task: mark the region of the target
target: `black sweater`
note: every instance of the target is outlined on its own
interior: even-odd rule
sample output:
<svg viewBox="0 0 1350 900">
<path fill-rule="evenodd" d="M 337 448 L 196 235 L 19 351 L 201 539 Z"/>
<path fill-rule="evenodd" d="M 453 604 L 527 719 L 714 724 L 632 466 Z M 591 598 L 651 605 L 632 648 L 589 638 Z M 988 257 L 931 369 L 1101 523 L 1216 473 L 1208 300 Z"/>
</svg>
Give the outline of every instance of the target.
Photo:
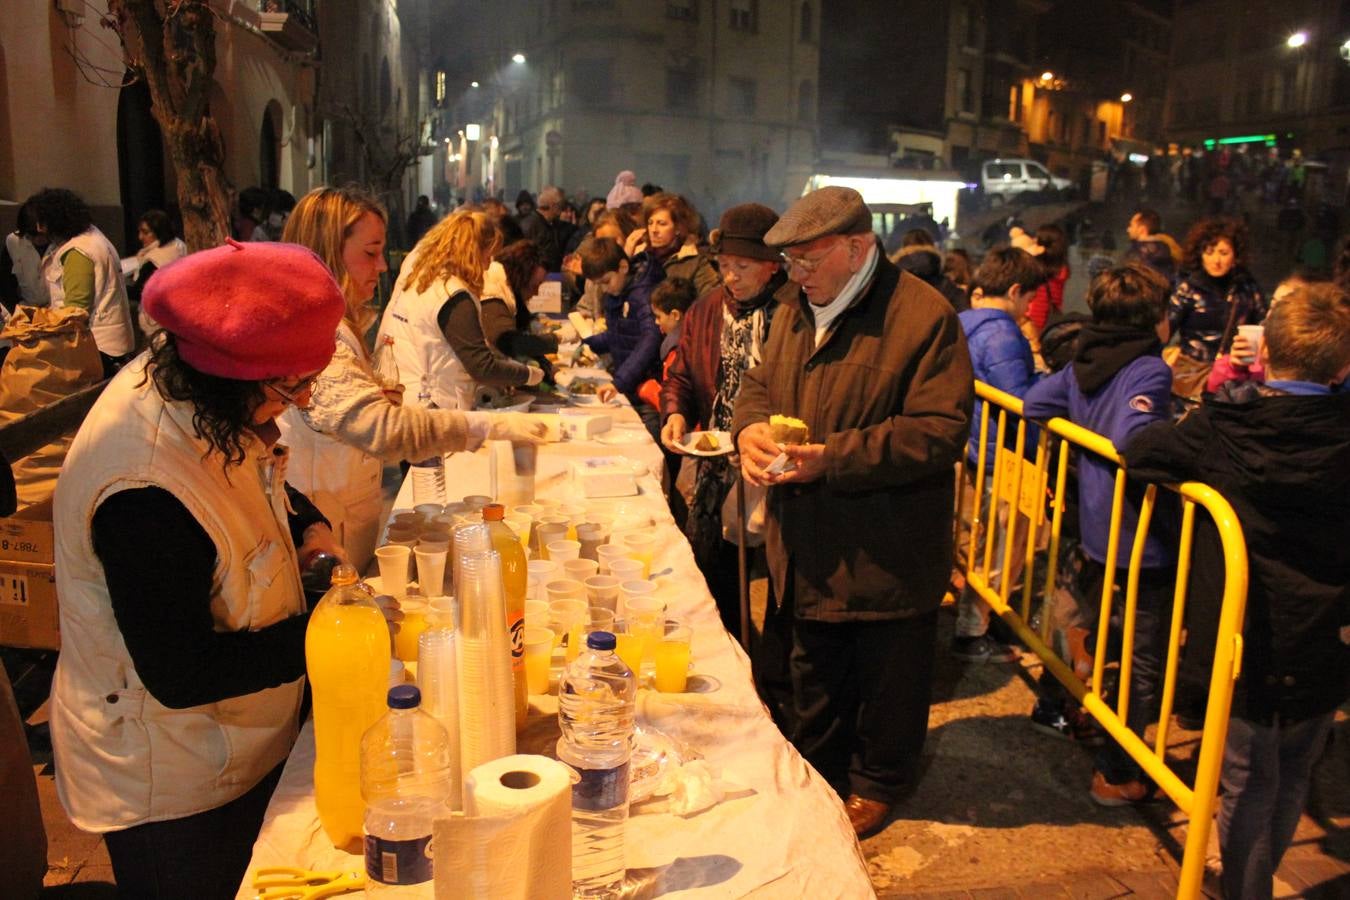
<svg viewBox="0 0 1350 900">
<path fill-rule="evenodd" d="M 254 631 L 216 632 L 210 608 L 213 570 L 217 559 L 214 544 L 200 524 L 180 501 L 163 488 L 145 487 L 113 493 L 99 505 L 93 517 L 92 538 L 96 554 L 102 563 L 116 621 L 137 673 L 149 693 L 167 708 L 185 708 L 241 696 L 296 680 L 305 673 L 304 639 L 309 614 L 291 617 Z M 301 547 L 306 527 L 326 520 L 305 496 L 287 485 L 286 490 L 295 513 L 287 517 L 294 544 Z"/>
</svg>

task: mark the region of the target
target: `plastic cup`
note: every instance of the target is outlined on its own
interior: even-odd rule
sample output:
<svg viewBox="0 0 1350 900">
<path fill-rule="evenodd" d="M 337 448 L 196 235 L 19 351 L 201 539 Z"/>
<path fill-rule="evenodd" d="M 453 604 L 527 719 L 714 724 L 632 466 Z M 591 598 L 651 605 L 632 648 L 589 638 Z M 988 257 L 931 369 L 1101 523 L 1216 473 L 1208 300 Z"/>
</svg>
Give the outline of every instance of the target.
<svg viewBox="0 0 1350 900">
<path fill-rule="evenodd" d="M 462 498 L 462 502 L 472 511 L 480 511 L 485 506 L 493 502 L 493 498 L 486 495 L 469 495 Z"/>
<path fill-rule="evenodd" d="M 548 517 L 542 517 L 536 524 L 533 530 L 534 548 L 538 554 L 538 558 L 545 559 L 550 559 L 547 548 L 552 543 L 566 540 L 567 523 L 547 522 L 543 519 Z"/>
<path fill-rule="evenodd" d="M 620 593 L 620 581 L 616 576 L 596 574 L 584 579 L 583 583 L 586 587 L 588 603 L 593 607 L 601 607 L 617 612 Z"/>
<path fill-rule="evenodd" d="M 550 604 L 568 600 L 586 600 L 586 586 L 581 582 L 568 578 L 561 578 L 546 582 L 545 588 Z"/>
<path fill-rule="evenodd" d="M 425 599 L 409 598 L 400 601 L 400 608 L 403 614 L 403 618 L 393 636 L 393 656 L 405 662 L 417 662 L 418 638 L 429 626 L 428 618 L 429 604 Z"/>
<path fill-rule="evenodd" d="M 601 539 L 602 543 L 610 542 L 615 520 L 615 516 L 611 513 L 607 512 L 590 512 L 586 517 L 586 523 L 600 527 Z"/>
<path fill-rule="evenodd" d="M 547 543 L 547 558 L 562 563 L 579 559 L 580 543 L 574 540 L 555 540 Z"/>
<path fill-rule="evenodd" d="M 458 626 L 457 604 L 454 596 L 431 596 L 428 601 L 427 621 L 429 627 L 444 627 L 457 630 Z"/>
<path fill-rule="evenodd" d="M 654 662 L 654 686 L 659 692 L 680 693 L 685 692 L 691 657 L 692 629 L 674 620 L 666 620 L 664 624 L 664 633 L 656 643 L 653 654 Z"/>
<path fill-rule="evenodd" d="M 539 506 L 546 512 L 552 512 L 563 503 L 555 498 L 547 497 L 536 497 L 534 501 L 535 505 Z"/>
<path fill-rule="evenodd" d="M 557 514 L 566 517 L 569 526 L 568 535 L 568 539 L 576 540 L 576 526 L 586 522 L 586 511 L 584 507 L 573 504 L 565 504 L 557 507 Z"/>
<path fill-rule="evenodd" d="M 624 616 L 631 621 L 651 619 L 657 623 L 664 620 L 665 601 L 656 596 L 657 586 L 648 581 L 626 581 L 620 584 L 620 591 Z"/>
<path fill-rule="evenodd" d="M 529 540 L 533 525 L 533 517 L 513 513 L 505 516 L 503 520 L 512 530 L 520 542 L 524 551 L 528 556 L 529 550 Z"/>
<path fill-rule="evenodd" d="M 656 646 L 664 634 L 664 603 L 659 599 L 648 594 L 633 595 L 628 592 L 627 588 L 643 584 L 651 586 L 649 582 L 626 582 L 621 588 L 624 604 L 623 608 L 630 632 L 636 635 L 642 642 L 642 670 L 633 670 L 644 678 L 652 674 Z"/>
<path fill-rule="evenodd" d="M 603 533 L 600 526 L 592 523 L 585 523 L 576 527 L 577 539 L 580 545 L 580 554 L 581 558 L 598 561 L 598 550 L 604 543 Z"/>
<path fill-rule="evenodd" d="M 391 518 L 390 523 L 391 528 L 415 529 L 421 527 L 425 521 L 425 517 L 418 511 L 404 511 L 395 513 Z"/>
<path fill-rule="evenodd" d="M 616 653 L 635 675 L 640 677 L 644 652 L 645 639 L 641 633 L 632 629 L 631 624 L 628 620 L 617 619 L 614 624 L 614 632 L 616 640 Z"/>
<path fill-rule="evenodd" d="M 536 519 L 545 512 L 544 508 L 537 503 L 532 503 L 528 504 L 522 504 L 511 507 L 508 512 L 513 515 L 520 515 L 527 516 L 532 520 Z"/>
<path fill-rule="evenodd" d="M 550 665 L 555 636 L 553 631 L 547 627 L 527 626 L 523 633 L 525 667 L 528 693 L 538 695 L 549 694 L 550 682 Z"/>
<path fill-rule="evenodd" d="M 391 659 L 387 684 L 388 688 L 392 688 L 404 684 L 406 680 L 406 668 L 405 663 L 400 659 L 394 658 Z"/>
<path fill-rule="evenodd" d="M 644 571 L 646 567 L 642 561 L 630 558 L 611 560 L 609 574 L 619 578 L 622 582 L 645 581 Z"/>
<path fill-rule="evenodd" d="M 414 552 L 416 557 L 418 573 L 418 583 L 424 596 L 435 596 L 443 594 L 447 557 L 448 553 L 445 545 L 437 545 L 437 550 L 419 546 Z"/>
<path fill-rule="evenodd" d="M 600 574 L 610 574 L 610 562 L 616 559 L 628 559 L 626 547 L 610 544 L 606 544 L 597 547 L 597 558 Z"/>
<path fill-rule="evenodd" d="M 438 527 L 429 527 L 420 532 L 418 540 L 420 545 L 444 543 L 448 545 L 452 541 L 451 531 L 447 529 L 442 529 Z"/>
<path fill-rule="evenodd" d="M 565 576 L 583 582 L 592 575 L 598 574 L 598 563 L 593 560 L 578 558 L 562 562 L 562 570 Z"/>
<path fill-rule="evenodd" d="M 384 592 L 399 599 L 406 597 L 411 549 L 403 545 L 386 545 L 377 548 L 375 552 L 379 568 L 382 587 Z"/>
<path fill-rule="evenodd" d="M 555 645 L 565 637 L 567 642 L 565 650 L 565 660 L 569 663 L 576 659 L 579 654 L 588 608 L 584 600 L 567 599 L 551 603 L 549 609 L 550 628 L 554 633 Z"/>
<path fill-rule="evenodd" d="M 1235 361 L 1237 361 L 1245 365 L 1252 365 L 1260 359 L 1260 353 L 1264 338 L 1264 325 L 1239 325 L 1236 332 L 1247 341 L 1251 349 L 1251 355 Z"/>
<path fill-rule="evenodd" d="M 415 505 L 414 511 L 423 517 L 425 521 L 429 522 L 436 517 L 442 515 L 444 511 L 444 504 L 434 503 L 426 503 Z"/>
<path fill-rule="evenodd" d="M 615 620 L 615 611 L 600 607 L 589 607 L 587 614 L 587 623 L 584 630 L 587 635 L 596 631 L 606 631 L 612 633 Z"/>
<path fill-rule="evenodd" d="M 420 526 L 399 526 L 391 525 L 387 531 L 386 536 L 387 543 L 414 544 L 419 538 L 421 531 Z"/>
<path fill-rule="evenodd" d="M 548 602 L 544 600 L 527 599 L 525 603 L 524 612 L 526 627 L 537 626 L 546 626 L 548 619 Z"/>
<path fill-rule="evenodd" d="M 527 595 L 533 598 L 547 602 L 547 596 L 543 586 L 549 581 L 554 579 L 561 572 L 557 564 L 551 561 L 542 559 L 535 559 L 527 562 L 527 576 L 530 587 L 527 588 Z"/>
<path fill-rule="evenodd" d="M 657 544 L 656 534 L 639 531 L 626 534 L 623 540 L 630 556 L 644 563 L 643 578 L 650 578 L 651 568 Z"/>
</svg>

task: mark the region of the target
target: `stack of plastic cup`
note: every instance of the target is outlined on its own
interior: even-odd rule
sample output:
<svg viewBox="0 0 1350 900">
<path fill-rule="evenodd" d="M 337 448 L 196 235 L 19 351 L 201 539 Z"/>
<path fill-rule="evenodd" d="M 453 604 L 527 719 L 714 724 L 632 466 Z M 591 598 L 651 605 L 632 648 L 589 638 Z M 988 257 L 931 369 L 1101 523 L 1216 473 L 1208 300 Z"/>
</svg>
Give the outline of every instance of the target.
<svg viewBox="0 0 1350 900">
<path fill-rule="evenodd" d="M 453 810 L 462 808 L 461 754 L 460 749 L 459 677 L 456 655 L 456 635 L 453 625 L 453 608 L 448 598 L 438 597 L 431 600 L 427 631 L 422 632 L 418 640 L 418 685 L 422 693 L 422 709 L 437 719 L 449 734 L 451 795 L 450 804 Z"/>
<path fill-rule="evenodd" d="M 466 552 L 458 560 L 460 568 L 459 595 L 461 626 L 457 651 L 460 692 L 461 771 L 467 774 L 480 764 L 515 753 L 514 677 L 512 673 L 510 639 L 507 633 L 499 555 L 491 549 Z"/>
<path fill-rule="evenodd" d="M 460 598 L 461 615 L 463 610 L 462 594 L 459 588 L 461 575 L 460 569 L 462 557 L 469 552 L 488 550 L 492 548 L 490 533 L 484 524 L 458 524 L 453 533 L 453 542 L 451 548 L 451 559 L 453 590 L 456 596 Z"/>
</svg>

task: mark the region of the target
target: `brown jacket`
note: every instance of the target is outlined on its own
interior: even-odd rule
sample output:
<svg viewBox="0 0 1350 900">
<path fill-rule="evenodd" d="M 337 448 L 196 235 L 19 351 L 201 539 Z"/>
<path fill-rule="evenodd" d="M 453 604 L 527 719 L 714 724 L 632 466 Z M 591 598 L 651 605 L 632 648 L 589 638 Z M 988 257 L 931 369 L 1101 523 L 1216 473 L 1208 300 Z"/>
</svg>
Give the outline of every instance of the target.
<svg viewBox="0 0 1350 900">
<path fill-rule="evenodd" d="M 814 320 L 804 294 L 781 305 L 772 324 L 762 365 L 747 372 L 736 408 L 733 432 L 778 413 L 800 417 L 810 428 L 810 441 L 826 443 L 827 474 L 816 482 L 771 488 L 765 541 L 777 596 L 786 597 L 790 581 L 796 617 L 831 622 L 895 619 L 930 612 L 940 604 L 952 559 L 953 467 L 965 447 L 973 398 L 973 373 L 963 334 L 954 310 L 938 291 L 881 257 L 871 284 L 837 320 L 816 350 Z"/>
</svg>

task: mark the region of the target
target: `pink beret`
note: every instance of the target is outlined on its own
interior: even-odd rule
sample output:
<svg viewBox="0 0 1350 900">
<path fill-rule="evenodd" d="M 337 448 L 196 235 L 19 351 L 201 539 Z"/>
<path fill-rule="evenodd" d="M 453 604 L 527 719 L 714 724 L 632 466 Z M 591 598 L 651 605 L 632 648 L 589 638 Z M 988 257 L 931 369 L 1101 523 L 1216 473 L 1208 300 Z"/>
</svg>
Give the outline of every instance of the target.
<svg viewBox="0 0 1350 900">
<path fill-rule="evenodd" d="M 143 288 L 142 303 L 149 315 L 176 338 L 180 358 L 206 374 L 240 380 L 260 380 L 308 373 L 324 368 L 334 353 L 336 328 L 345 311 L 345 300 L 330 270 L 315 253 L 301 245 L 269 242 L 242 243 L 229 239 L 226 245 L 194 253 L 155 272 Z"/>
</svg>

